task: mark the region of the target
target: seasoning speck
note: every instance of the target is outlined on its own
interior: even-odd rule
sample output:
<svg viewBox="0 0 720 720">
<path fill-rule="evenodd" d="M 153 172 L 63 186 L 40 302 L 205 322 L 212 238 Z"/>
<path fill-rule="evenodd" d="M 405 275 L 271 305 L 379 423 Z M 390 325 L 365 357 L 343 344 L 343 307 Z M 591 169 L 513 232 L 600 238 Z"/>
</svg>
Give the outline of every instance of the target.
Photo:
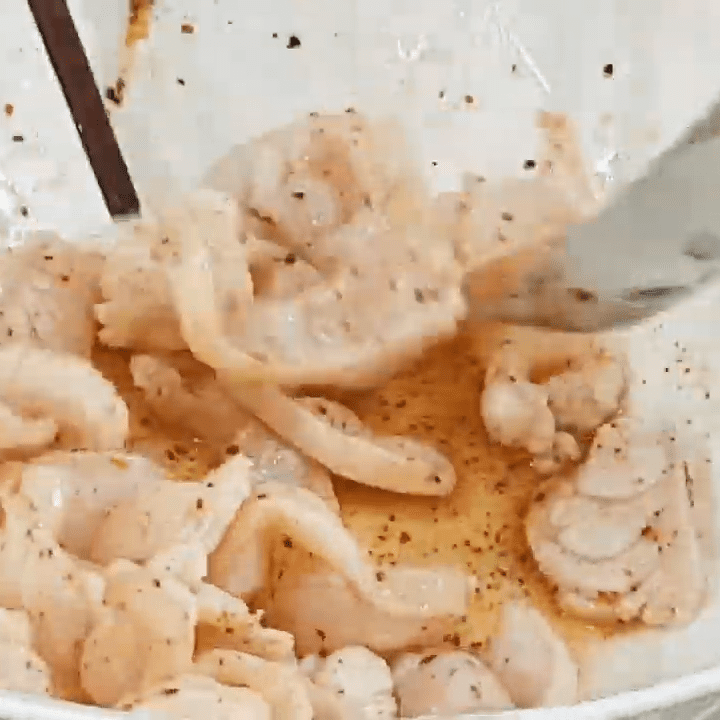
<svg viewBox="0 0 720 720">
<path fill-rule="evenodd" d="M 11 103 L 6 103 L 4 106 L 4 110 L 5 114 L 7 117 L 11 117 L 13 115 L 14 111 L 14 107 Z"/>
<path fill-rule="evenodd" d="M 182 23 L 181 28 L 181 33 L 186 34 L 193 34 L 195 31 L 195 27 L 193 24 L 189 23 Z"/>
<path fill-rule="evenodd" d="M 612 63 L 609 63 L 604 65 L 603 70 L 603 74 L 604 76 L 609 78 L 613 76 L 614 71 L 614 67 Z"/>
<path fill-rule="evenodd" d="M 288 40 L 287 47 L 289 49 L 296 49 L 301 47 L 301 42 L 299 38 L 295 35 L 291 35 Z"/>
<path fill-rule="evenodd" d="M 536 167 L 536 163 L 535 160 L 529 159 L 525 161 L 523 165 L 524 169 L 532 169 Z"/>
</svg>

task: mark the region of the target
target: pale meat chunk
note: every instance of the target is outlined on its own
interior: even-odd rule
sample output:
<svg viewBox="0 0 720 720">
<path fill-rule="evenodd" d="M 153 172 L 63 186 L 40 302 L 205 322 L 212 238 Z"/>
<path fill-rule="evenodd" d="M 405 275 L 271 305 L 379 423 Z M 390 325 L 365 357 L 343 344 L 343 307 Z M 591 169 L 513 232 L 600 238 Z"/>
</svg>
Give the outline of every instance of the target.
<svg viewBox="0 0 720 720">
<path fill-rule="evenodd" d="M 105 571 L 106 587 L 103 599 L 103 611 L 93 629 L 84 641 L 80 669 L 81 684 L 96 704 L 111 706 L 127 695 L 142 692 L 156 684 L 188 671 L 191 666 L 195 640 L 194 631 L 197 620 L 195 597 L 189 589 L 172 577 L 156 575 L 151 571 L 120 560 Z"/>
<path fill-rule="evenodd" d="M 503 609 L 500 629 L 492 638 L 488 655 L 488 663 L 508 691 L 514 703 L 521 708 L 551 707 L 572 705 L 577 701 L 578 687 L 578 667 L 560 636 L 555 632 L 546 618 L 535 608 L 525 602 L 515 601 L 507 604 Z"/>
<path fill-rule="evenodd" d="M 228 650 L 213 650 L 198 657 L 194 664 L 195 672 L 208 676 L 226 685 L 247 687 L 261 695 L 271 707 L 275 720 L 313 720 L 313 712 L 304 679 L 296 665 L 289 663 L 281 663 L 267 660 L 244 653 Z"/>
<path fill-rule="evenodd" d="M 88 243 L 69 243 L 50 233 L 37 233 L 21 246 L 0 252 L 0 282 L 2 286 L 0 297 L 0 344 L 19 343 L 89 358 L 95 335 L 93 304 L 99 299 L 99 279 L 104 261 L 104 254 L 101 248 L 88 247 Z"/>
<path fill-rule="evenodd" d="M 224 535 L 236 512 L 251 492 L 248 461 L 241 455 L 232 458 L 198 482 L 179 482 L 169 481 L 143 486 L 135 496 L 120 500 L 109 508 L 94 534 L 90 556 L 97 564 L 106 565 L 117 559 L 127 559 L 139 562 L 147 561 L 159 553 L 166 552 L 177 546 L 200 545 L 206 554 L 214 550 Z"/>
<path fill-rule="evenodd" d="M 201 232 L 208 251 L 217 261 L 218 302 L 227 321 L 241 322 L 252 296 L 252 284 L 247 266 L 243 222 L 235 203 L 219 193 L 202 190 L 186 195 L 181 204 L 166 208 L 156 219 L 127 222 L 122 225 L 118 245 L 108 256 L 101 283 L 104 301 L 96 306 L 96 315 L 103 326 L 99 337 L 108 346 L 133 348 L 139 350 L 180 350 L 186 348 L 179 326 L 163 267 L 177 256 L 176 236 L 187 230 Z"/>
<path fill-rule="evenodd" d="M 0 546 L 0 603 L 7 608 L 24 609 L 29 616 L 33 634 L 33 647 L 50 668 L 56 687 L 76 688 L 78 684 L 79 652 L 81 643 L 90 631 L 101 605 L 104 582 L 97 569 L 83 564 L 60 548 L 51 534 L 42 524 L 42 518 L 25 497 L 18 495 L 3 499 L 5 519 Z"/>
<path fill-rule="evenodd" d="M 501 334 L 496 348 L 490 353 L 480 405 L 484 423 L 492 440 L 508 447 L 523 448 L 534 456 L 534 466 L 540 474 L 549 475 L 582 458 L 581 444 L 587 435 L 616 415 L 621 410 L 627 387 L 627 362 L 620 353 L 610 348 L 607 342 L 593 338 L 579 338 L 563 333 L 545 333 L 524 328 L 511 328 Z"/>
<path fill-rule="evenodd" d="M 603 621 L 615 618 L 625 621 L 637 618 L 650 625 L 665 625 L 689 622 L 697 613 L 706 595 L 707 568 L 703 559 L 703 535 L 709 532 L 706 522 L 693 512 L 691 465 L 681 459 L 687 447 L 674 435 L 670 437 L 657 436 L 652 446 L 664 454 L 664 463 L 657 463 L 654 476 L 642 474 L 644 490 L 637 490 L 637 475 L 633 474 L 635 493 L 616 493 L 612 499 L 583 496 L 583 484 L 566 482 L 552 486 L 531 509 L 526 522 L 528 540 L 541 569 L 558 585 L 558 600 L 568 613 Z M 611 447 L 601 471 L 603 476 L 623 476 L 626 472 L 622 449 Z M 579 470 L 579 478 L 594 471 L 589 462 Z M 698 473 L 698 487 L 704 478 Z"/>
<path fill-rule="evenodd" d="M 509 695 L 492 671 L 475 655 L 462 651 L 442 651 L 423 654 L 411 653 L 400 656 L 393 666 L 393 678 L 401 716 L 408 718 L 423 716 L 453 716 L 465 713 L 500 712 L 514 707 Z"/>
<path fill-rule="evenodd" d="M 103 451 L 123 448 L 129 427 L 128 409 L 114 386 L 86 360 L 73 355 L 22 345 L 0 346 L 0 398 L 17 412 L 35 416 L 49 417 L 58 424 L 60 442 L 64 447 Z"/>
<path fill-rule="evenodd" d="M 202 675 L 186 674 L 155 686 L 139 696 L 126 697 L 118 704 L 122 710 L 135 710 L 148 712 L 150 718 L 180 717 L 184 720 L 206 720 L 210 712 L 214 720 L 273 720 L 273 713 L 271 708 L 261 695 L 247 688 L 229 686 Z"/>
<path fill-rule="evenodd" d="M 132 498 L 143 488 L 167 482 L 161 469 L 145 457 L 123 453 L 58 452 L 45 455 L 23 467 L 19 491 L 31 501 L 59 544 L 74 556 L 89 559 L 93 536 L 104 519 L 106 512 L 118 502 Z"/>
</svg>

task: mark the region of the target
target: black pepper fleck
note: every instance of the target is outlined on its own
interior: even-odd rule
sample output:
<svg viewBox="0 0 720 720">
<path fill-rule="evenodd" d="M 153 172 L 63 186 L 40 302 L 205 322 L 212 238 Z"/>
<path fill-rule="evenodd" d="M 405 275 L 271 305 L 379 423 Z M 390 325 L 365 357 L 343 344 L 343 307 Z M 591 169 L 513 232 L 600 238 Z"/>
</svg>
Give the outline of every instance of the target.
<svg viewBox="0 0 720 720">
<path fill-rule="evenodd" d="M 301 42 L 299 38 L 295 35 L 291 35 L 288 40 L 287 47 L 289 49 L 296 49 L 301 47 Z"/>
</svg>

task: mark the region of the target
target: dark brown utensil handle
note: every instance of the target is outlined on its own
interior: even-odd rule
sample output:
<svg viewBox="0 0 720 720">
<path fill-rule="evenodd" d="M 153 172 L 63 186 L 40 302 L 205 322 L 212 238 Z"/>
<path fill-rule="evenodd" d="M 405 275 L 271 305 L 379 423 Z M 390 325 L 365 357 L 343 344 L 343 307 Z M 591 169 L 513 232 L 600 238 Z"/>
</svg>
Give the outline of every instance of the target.
<svg viewBox="0 0 720 720">
<path fill-rule="evenodd" d="M 96 179 L 110 215 L 114 218 L 136 215 L 140 213 L 140 203 L 112 128 L 85 52 L 65 0 L 27 0 L 72 116 L 85 152 Z"/>
</svg>

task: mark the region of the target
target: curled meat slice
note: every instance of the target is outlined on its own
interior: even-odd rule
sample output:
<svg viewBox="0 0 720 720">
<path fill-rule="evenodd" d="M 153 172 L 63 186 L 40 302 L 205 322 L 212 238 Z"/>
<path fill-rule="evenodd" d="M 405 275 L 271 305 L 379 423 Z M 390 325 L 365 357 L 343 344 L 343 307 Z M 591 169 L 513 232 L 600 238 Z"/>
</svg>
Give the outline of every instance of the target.
<svg viewBox="0 0 720 720">
<path fill-rule="evenodd" d="M 185 674 L 167 681 L 149 689 L 144 694 L 124 697 L 118 704 L 121 709 L 147 711 L 153 716 L 157 714 L 163 717 L 181 717 L 185 720 L 206 720 L 209 712 L 215 720 L 272 720 L 273 716 L 271 708 L 259 694 L 245 687 L 235 687 L 222 684 L 209 677 L 199 675 Z"/>
<path fill-rule="evenodd" d="M 576 554 L 563 547 L 554 536 L 547 519 L 551 500 L 547 503 L 537 503 L 531 510 L 528 516 L 526 526 L 528 538 L 535 557 L 542 571 L 562 587 L 576 589 L 591 596 L 599 592 L 610 593 L 626 593 L 651 575 L 659 566 L 660 561 L 658 545 L 650 539 L 636 535 L 632 544 L 611 558 L 594 561 Z"/>
<path fill-rule="evenodd" d="M 0 344 L 19 343 L 89 358 L 95 335 L 93 304 L 98 301 L 99 290 L 98 285 L 104 259 L 101 248 L 88 248 L 88 243 L 68 243 L 49 233 L 38 233 L 18 247 L 8 249 L 0 254 Z"/>
<path fill-rule="evenodd" d="M 210 170 L 205 179 L 207 185 L 235 196 L 245 206 L 253 210 L 288 248 L 324 267 L 333 264 L 353 264 L 358 253 L 366 263 L 371 259 L 364 248 L 338 247 L 327 239 L 332 232 L 363 210 L 372 209 L 391 216 L 401 211 L 411 218 L 410 210 L 423 211 L 424 193 L 416 179 L 422 175 L 408 172 L 412 166 L 400 128 L 396 123 L 386 122 L 369 123 L 366 118 L 354 112 L 346 115 L 318 115 L 266 134 L 243 146 L 236 146 Z M 392 248 L 377 247 L 375 252 L 379 260 L 384 252 L 393 252 Z M 422 196 L 416 207 L 403 207 L 414 200 L 416 195 Z"/>
<path fill-rule="evenodd" d="M 105 572 L 106 583 L 102 614 L 83 644 L 80 674 L 82 686 L 96 704 L 111 706 L 128 694 L 141 692 L 155 684 L 190 670 L 194 647 L 194 629 L 197 621 L 195 597 L 189 589 L 172 577 L 155 575 L 151 571 L 120 560 Z"/>
<path fill-rule="evenodd" d="M 591 619 L 601 620 L 638 618 L 647 624 L 658 625 L 687 622 L 696 615 L 705 596 L 707 583 L 703 536 L 710 532 L 706 510 L 698 514 L 693 513 L 695 480 L 690 470 L 694 467 L 699 487 L 704 483 L 697 464 L 682 460 L 689 446 L 674 435 L 670 438 L 655 437 L 659 447 L 666 455 L 659 479 L 649 476 L 644 492 L 607 499 L 600 499 L 581 495 L 582 487 L 565 484 L 550 490 L 530 511 L 526 524 L 528 539 L 541 569 L 559 586 L 558 601 L 568 612 Z M 625 473 L 623 452 L 611 453 L 617 456 L 615 471 L 619 474 Z M 614 467 L 609 458 L 602 472 L 609 477 Z"/>
<path fill-rule="evenodd" d="M 334 716 L 356 720 L 388 720 L 395 717 L 397 713 L 396 703 L 393 694 L 393 679 L 390 669 L 385 661 L 363 646 L 349 646 L 335 652 L 324 658 L 310 656 L 305 660 L 314 660 L 312 670 L 309 674 L 313 687 L 326 694 L 331 694 L 340 706 Z"/>
<path fill-rule="evenodd" d="M 364 644 L 374 649 L 399 647 L 426 632 L 442 634 L 448 620 L 462 614 L 468 603 L 471 583 L 467 577 L 448 568 L 424 569 L 394 567 L 380 573 L 374 570 L 350 533 L 324 502 L 307 490 L 274 483 L 258 487 L 253 498 L 244 503 L 219 546 L 210 556 L 208 578 L 215 584 L 236 595 L 251 596 L 263 591 L 259 604 L 265 608 L 271 626 L 293 632 L 299 654 L 338 649 L 349 644 Z M 271 538 L 282 541 L 273 548 L 267 545 Z M 285 558 L 277 554 L 281 551 L 290 553 Z M 308 560 L 309 552 L 316 560 Z"/>
<path fill-rule="evenodd" d="M 167 482 L 160 468 L 145 457 L 118 453 L 73 453 L 58 452 L 45 455 L 22 468 L 20 490 L 32 503 L 59 544 L 74 555 L 85 559 L 89 558 L 93 535 L 105 517 L 106 511 L 119 501 L 134 497 L 142 488 Z"/>
<path fill-rule="evenodd" d="M 0 346 L 0 398 L 18 412 L 49 417 L 58 424 L 61 442 L 69 447 L 100 451 L 123 448 L 128 431 L 128 410 L 113 384 L 107 380 L 87 361 L 76 356 L 22 345 Z"/>
<path fill-rule="evenodd" d="M 360 483 L 391 491 L 422 495 L 444 495 L 449 493 L 455 485 L 456 477 L 453 466 L 441 453 L 426 445 L 408 438 L 375 436 L 365 428 L 354 414 L 339 404 L 317 398 L 298 400 L 291 399 L 275 386 L 254 385 L 232 386 L 233 393 L 242 404 L 282 437 L 289 441 L 309 457 L 313 458 L 335 473 Z"/>
<path fill-rule="evenodd" d="M 280 663 L 266 660 L 248 654 L 230 650 L 213 650 L 198 657 L 194 664 L 195 671 L 200 674 L 209 676 L 221 683 L 232 686 L 248 687 L 263 697 L 273 710 L 273 717 L 277 720 L 313 720 L 313 712 L 303 677 L 296 665 Z"/>
<path fill-rule="evenodd" d="M 247 459 L 237 455 L 210 473 L 203 482 L 164 482 L 142 487 L 135 496 L 120 501 L 107 511 L 93 537 L 91 556 L 94 562 L 104 565 L 121 558 L 142 562 L 177 546 L 199 544 L 207 554 L 217 546 L 238 509 L 251 492 Z"/>
<path fill-rule="evenodd" d="M 171 261 L 180 253 L 175 238 L 184 233 L 199 233 L 210 257 L 217 260 L 215 278 L 218 290 L 217 300 L 227 322 L 241 322 L 252 299 L 252 285 L 247 264 L 247 255 L 243 241 L 243 223 L 236 203 L 223 195 L 206 190 L 199 190 L 187 195 L 180 204 L 166 208 L 155 221 L 145 219 L 122 224 L 118 245 L 108 257 L 101 284 L 104 301 L 96 307 L 96 316 L 103 326 L 99 338 L 109 346 L 149 350 L 180 350 L 186 348 L 179 326 L 164 270 L 164 264 Z"/>
<path fill-rule="evenodd" d="M 492 671 L 477 657 L 467 651 L 446 652 L 402 655 L 393 665 L 393 678 L 401 716 L 408 718 L 423 716 L 455 716 L 463 713 L 498 712 L 515 707 L 509 695 Z"/>
<path fill-rule="evenodd" d="M 190 384 L 185 382 L 178 370 L 162 359 L 150 356 L 134 356 L 130 362 L 134 381 L 145 393 L 148 404 L 162 416 L 175 424 L 187 426 L 194 434 L 210 442 L 226 444 L 226 453 L 234 454 L 241 453 L 249 459 L 252 483 L 268 480 L 286 482 L 306 487 L 325 499 L 333 509 L 340 512 L 328 472 L 317 462 L 309 459 L 285 443 L 255 418 L 244 411 L 228 395 L 226 390 L 212 377 Z"/>
<path fill-rule="evenodd" d="M 430 342 L 455 333 L 457 322 L 464 315 L 465 305 L 457 286 L 440 280 L 423 269 L 389 277 L 363 276 L 343 268 L 327 283 L 315 286 L 289 301 L 258 301 L 252 306 L 239 344 L 225 331 L 223 317 L 217 306 L 213 262 L 199 235 L 187 232 L 180 237 L 184 250 L 179 262 L 168 265 L 167 272 L 184 339 L 198 359 L 238 382 L 261 380 L 289 385 L 312 384 L 354 385 L 367 383 L 369 378 L 390 373 L 402 361 L 417 354 Z M 251 332 L 256 332 L 258 342 L 251 342 Z"/>
<path fill-rule="evenodd" d="M 688 493 L 688 467 L 684 463 L 682 467 L 677 468 L 666 486 L 665 502 L 653 528 L 663 548 L 661 567 L 644 583 L 621 602 L 621 611 L 625 617 L 639 617 L 648 625 L 686 624 L 696 617 L 706 596 L 708 579 L 704 565 L 701 546 L 701 535 L 710 529 L 699 527 L 693 514 L 693 500 Z"/>
<path fill-rule="evenodd" d="M 571 657 L 567 647 L 540 612 L 529 604 L 515 601 L 504 605 L 500 630 L 491 639 L 488 662 L 509 693 L 514 703 L 521 708 L 549 707 L 574 704 L 577 700 L 578 680 L 578 666 Z"/>
</svg>

